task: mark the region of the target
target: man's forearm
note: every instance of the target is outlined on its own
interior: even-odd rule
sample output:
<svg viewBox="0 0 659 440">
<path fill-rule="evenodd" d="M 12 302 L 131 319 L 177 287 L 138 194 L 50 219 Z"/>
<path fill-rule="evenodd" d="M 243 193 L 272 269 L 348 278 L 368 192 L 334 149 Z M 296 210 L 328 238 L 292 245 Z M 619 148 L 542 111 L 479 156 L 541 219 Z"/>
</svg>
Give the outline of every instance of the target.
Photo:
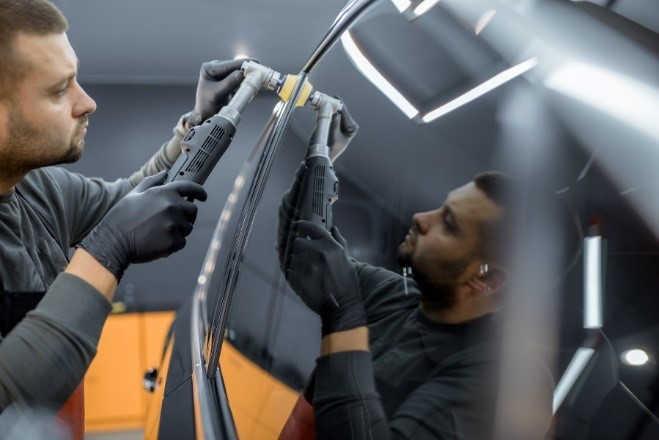
<svg viewBox="0 0 659 440">
<path fill-rule="evenodd" d="M 84 273 L 82 278 L 72 273 L 90 263 L 79 249 L 71 266 L 73 270 L 61 274 L 57 277 L 36 309 L 30 312 L 7 336 L 0 345 L 0 411 L 14 401 L 21 401 L 30 405 L 43 406 L 54 410 L 63 404 L 80 382 L 95 354 L 102 327 L 111 309 L 110 303 L 89 281 L 113 293 L 116 280 L 108 282 L 107 276 L 99 271 L 100 279 L 95 279 L 93 271 Z"/>
<path fill-rule="evenodd" d="M 321 341 L 321 356 L 346 351 L 369 351 L 368 330 L 366 326 L 362 326 L 354 329 L 331 333 L 323 337 Z"/>
<path fill-rule="evenodd" d="M 83 248 L 78 248 L 74 254 L 69 264 L 65 270 L 65 272 L 76 276 L 89 284 L 101 293 L 109 302 L 113 298 L 118 283 L 116 277 Z"/>
<path fill-rule="evenodd" d="M 323 341 L 323 349 L 331 352 L 317 358 L 313 402 L 315 414 L 315 431 L 318 439 L 351 439 L 356 440 L 379 439 L 386 440 L 390 437 L 389 426 L 375 386 L 370 352 L 356 348 L 363 345 L 363 337 L 367 335 L 366 326 L 347 331 L 328 334 Z"/>
</svg>

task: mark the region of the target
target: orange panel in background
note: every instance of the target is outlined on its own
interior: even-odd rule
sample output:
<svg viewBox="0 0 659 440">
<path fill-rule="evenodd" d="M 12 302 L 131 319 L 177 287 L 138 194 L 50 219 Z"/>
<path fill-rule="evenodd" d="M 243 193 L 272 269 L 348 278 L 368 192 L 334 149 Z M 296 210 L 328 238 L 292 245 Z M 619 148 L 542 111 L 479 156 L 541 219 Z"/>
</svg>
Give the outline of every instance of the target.
<svg viewBox="0 0 659 440">
<path fill-rule="evenodd" d="M 277 438 L 297 398 L 298 393 L 269 374 L 242 354 L 228 342 L 224 341 L 220 357 L 220 364 L 230 405 L 240 440 L 278 439 Z"/>
<path fill-rule="evenodd" d="M 85 422 L 87 431 L 141 428 L 143 423 L 142 397 L 140 369 L 140 329 L 138 316 L 134 314 L 111 315 L 104 326 L 99 344 L 98 352 L 85 377 Z"/>
<path fill-rule="evenodd" d="M 97 355 L 88 372 L 85 381 L 86 432 L 113 431 L 129 429 L 145 429 L 146 438 L 153 438 L 149 433 L 157 435 L 157 415 L 162 399 L 163 382 L 157 393 L 148 393 L 143 387 L 144 372 L 151 367 L 162 367 L 161 360 L 166 335 L 175 316 L 175 312 L 151 312 L 138 314 L 116 314 L 109 317 L 102 334 Z M 231 409 L 240 440 L 276 439 L 297 399 L 298 392 L 276 379 L 239 352 L 226 340 L 221 351 L 220 363 Z M 150 414 L 152 426 L 145 427 L 147 411 L 154 411 Z M 167 371 L 160 371 L 159 378 L 163 378 Z"/>
<path fill-rule="evenodd" d="M 264 402 L 260 418 L 261 424 L 264 429 L 268 429 L 275 434 L 276 439 L 291 412 L 294 405 L 298 397 L 299 393 L 293 390 L 289 387 L 269 376 L 269 380 L 272 381 L 272 386 Z"/>
<path fill-rule="evenodd" d="M 109 316 L 102 333 L 97 354 L 85 378 L 85 427 L 87 432 L 112 431 L 143 428 L 148 406 L 153 397 L 153 393 L 148 393 L 143 386 L 144 373 L 147 368 L 159 366 L 165 338 L 175 314 L 175 312 L 160 312 L 113 314 Z"/>
<path fill-rule="evenodd" d="M 141 360 L 141 378 L 148 368 L 157 368 L 161 366 L 161 359 L 163 355 L 166 336 L 175 317 L 175 312 L 167 311 L 162 312 L 152 312 L 139 314 L 142 338 L 141 339 L 142 344 L 141 351 L 142 356 Z M 147 391 L 141 386 L 141 391 L 143 399 L 143 417 L 146 417 L 147 412 L 155 394 Z"/>
<path fill-rule="evenodd" d="M 154 391 L 151 400 L 152 405 L 148 408 L 144 425 L 144 439 L 146 440 L 157 439 L 159 432 L 160 414 L 162 402 L 164 398 L 164 392 L 166 385 L 166 379 L 169 367 L 175 338 L 171 338 L 168 343 L 167 347 L 165 351 L 156 382 Z"/>
</svg>

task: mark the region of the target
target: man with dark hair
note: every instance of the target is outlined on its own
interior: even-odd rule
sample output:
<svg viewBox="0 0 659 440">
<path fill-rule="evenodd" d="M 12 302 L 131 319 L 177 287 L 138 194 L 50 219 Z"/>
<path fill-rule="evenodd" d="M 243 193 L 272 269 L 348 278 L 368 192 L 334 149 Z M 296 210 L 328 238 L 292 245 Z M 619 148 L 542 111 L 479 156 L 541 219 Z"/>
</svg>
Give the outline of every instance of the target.
<svg viewBox="0 0 659 440">
<path fill-rule="evenodd" d="M 470 182 L 450 192 L 442 207 L 413 215 L 413 225 L 398 249 L 398 261 L 403 268 L 411 268 L 412 279 L 384 269 L 358 262 L 349 256 L 346 243 L 334 227 L 331 234 L 322 227 L 307 221 L 294 221 L 299 180 L 285 195 L 281 206 L 278 244 L 280 249 L 293 241 L 289 260 L 281 262 L 289 284 L 309 308 L 320 315 L 322 326 L 321 355 L 303 396 L 314 406 L 316 438 L 367 439 L 396 439 L 492 438 L 494 420 L 499 346 L 497 312 L 503 305 L 510 269 L 504 237 L 510 238 L 516 212 L 514 205 L 515 185 L 505 174 L 487 171 L 478 175 Z M 294 439 L 303 423 L 304 401 L 300 398 L 280 437 Z M 332 139 L 329 148 L 344 147 L 357 130 L 343 132 L 343 140 Z M 578 224 L 572 224 L 578 248 Z M 550 415 L 550 402 L 547 398 L 547 423 Z"/>
<path fill-rule="evenodd" d="M 74 268 L 97 272 L 99 263 L 118 283 L 128 263 L 144 262 L 165 256 L 183 247 L 196 213 L 196 207 L 183 198 L 205 199 L 203 188 L 191 183 L 163 184 L 168 170 L 181 152 L 180 142 L 188 129 L 216 113 L 228 100 L 243 78 L 239 68 L 244 60 L 206 62 L 201 66 L 194 109 L 182 117 L 173 130 L 174 134 L 143 166 L 129 177 L 110 182 L 82 176 L 52 165 L 74 162 L 82 155 L 89 116 L 97 106 L 76 81 L 78 61 L 66 35 L 68 24 L 62 13 L 48 0 L 0 0 L 0 189 L 0 297 L 2 324 L 0 331 L 0 355 L 0 411 L 12 402 L 55 408 L 62 404 L 80 381 L 95 352 L 100 326 L 108 311 L 98 287 L 80 282 L 80 277 L 57 277 L 69 263 L 69 247 L 78 245 Z M 89 313 L 89 322 L 59 331 L 60 340 L 52 343 L 48 338 L 58 338 L 57 332 L 40 332 L 34 318 L 45 319 L 58 329 L 63 325 L 61 312 L 68 309 L 79 314 L 83 304 L 96 303 L 97 310 Z M 82 392 L 79 387 L 77 394 L 78 433 L 81 437 Z M 47 290 L 47 298 L 26 323 L 21 321 L 26 312 L 35 307 Z M 37 348 L 51 346 L 64 351 L 47 354 Z M 44 368 L 50 368 L 58 374 L 37 377 Z M 69 295 L 53 294 L 53 288 L 58 292 L 69 290 Z M 98 296 L 81 303 L 81 296 Z M 43 379 L 48 379 L 49 386 L 44 387 Z"/>
</svg>

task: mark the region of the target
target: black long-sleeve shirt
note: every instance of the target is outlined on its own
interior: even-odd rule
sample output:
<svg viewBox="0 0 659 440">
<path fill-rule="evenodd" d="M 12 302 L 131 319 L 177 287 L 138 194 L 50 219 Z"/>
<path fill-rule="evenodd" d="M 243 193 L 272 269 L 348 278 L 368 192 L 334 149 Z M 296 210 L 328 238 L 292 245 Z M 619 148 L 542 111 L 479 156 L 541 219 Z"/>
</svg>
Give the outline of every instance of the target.
<svg viewBox="0 0 659 440">
<path fill-rule="evenodd" d="M 488 438 L 491 431 L 494 403 L 496 346 L 490 338 L 493 334 L 493 317 L 489 315 L 464 324 L 444 325 L 428 320 L 419 309 L 420 291 L 414 280 L 408 280 L 407 295 L 402 276 L 386 270 L 358 263 L 356 268 L 367 316 L 371 348 L 370 353 L 357 351 L 343 352 L 320 357 L 317 362 L 313 403 L 316 417 L 316 436 L 321 439 L 389 439 L 458 439 Z"/>
<path fill-rule="evenodd" d="M 390 271 L 354 261 L 370 335 L 370 352 L 362 351 L 339 352 L 318 358 L 313 386 L 312 399 L 315 415 L 315 432 L 318 439 L 483 439 L 491 437 L 494 409 L 497 349 L 494 316 L 488 315 L 464 324 L 444 325 L 428 320 L 419 309 L 421 293 L 417 282 Z M 289 190 L 284 196 L 279 209 L 278 248 L 281 263 L 289 238 L 301 180 L 301 165 Z"/>
</svg>

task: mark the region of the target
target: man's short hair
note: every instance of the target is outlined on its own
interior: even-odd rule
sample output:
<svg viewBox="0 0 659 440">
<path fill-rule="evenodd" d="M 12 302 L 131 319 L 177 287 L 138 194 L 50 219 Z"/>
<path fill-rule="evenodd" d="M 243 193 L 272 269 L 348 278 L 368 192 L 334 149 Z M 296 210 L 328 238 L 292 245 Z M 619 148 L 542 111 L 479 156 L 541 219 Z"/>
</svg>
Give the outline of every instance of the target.
<svg viewBox="0 0 659 440">
<path fill-rule="evenodd" d="M 48 0 L 0 0 L 0 67 L 0 101 L 10 98 L 17 83 L 30 66 L 14 51 L 14 46 L 17 35 L 21 33 L 37 35 L 56 34 L 65 33 L 68 29 L 68 22 L 60 10 Z"/>
<path fill-rule="evenodd" d="M 496 171 L 487 171 L 475 175 L 473 180 L 477 188 L 483 191 L 487 197 L 503 209 L 503 213 L 499 221 L 492 225 L 485 225 L 482 231 L 482 242 L 481 253 L 484 258 L 493 258 L 498 261 L 505 260 L 510 256 L 509 252 L 519 239 L 524 239 L 524 234 L 520 229 L 520 201 L 523 196 L 521 184 L 509 175 Z M 562 237 L 563 253 L 561 264 L 561 277 L 577 263 L 581 253 L 583 234 L 577 215 L 567 202 L 554 193 L 540 189 L 533 189 L 533 206 L 526 209 L 532 209 L 536 206 L 542 209 L 544 214 L 552 218 L 546 223 L 558 230 L 557 236 Z M 546 229 L 535 233 L 547 233 Z"/>
</svg>

